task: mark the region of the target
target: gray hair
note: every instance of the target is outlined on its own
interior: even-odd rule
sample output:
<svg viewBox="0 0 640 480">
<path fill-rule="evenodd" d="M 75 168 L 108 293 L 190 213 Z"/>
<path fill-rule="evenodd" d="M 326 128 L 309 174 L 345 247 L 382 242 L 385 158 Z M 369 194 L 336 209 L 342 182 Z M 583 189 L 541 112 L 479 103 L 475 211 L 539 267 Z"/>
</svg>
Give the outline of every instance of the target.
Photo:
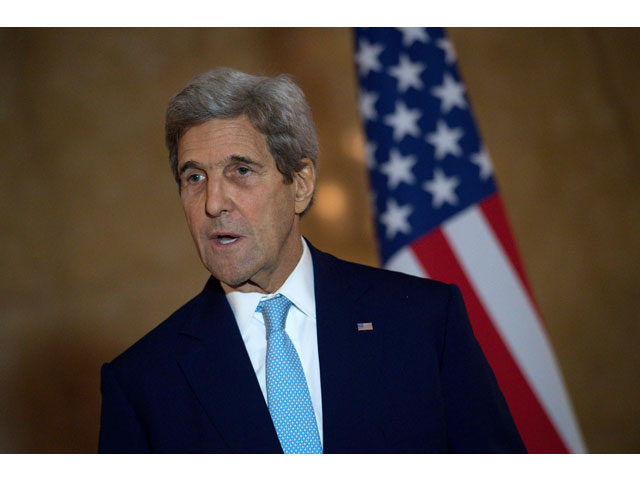
<svg viewBox="0 0 640 480">
<path fill-rule="evenodd" d="M 228 68 L 217 68 L 196 76 L 179 92 L 171 98 L 167 107 L 165 127 L 165 139 L 169 154 L 171 170 L 180 188 L 177 151 L 179 139 L 190 127 L 198 125 L 215 118 L 228 119 L 246 115 L 255 129 L 264 135 L 270 152 L 286 183 L 292 183 L 294 173 L 300 171 L 304 165 L 302 158 L 309 158 L 317 171 L 318 144 L 317 135 L 310 108 L 301 89 L 286 75 L 271 77 L 254 76 Z M 311 207 L 313 199 L 303 214 Z"/>
</svg>

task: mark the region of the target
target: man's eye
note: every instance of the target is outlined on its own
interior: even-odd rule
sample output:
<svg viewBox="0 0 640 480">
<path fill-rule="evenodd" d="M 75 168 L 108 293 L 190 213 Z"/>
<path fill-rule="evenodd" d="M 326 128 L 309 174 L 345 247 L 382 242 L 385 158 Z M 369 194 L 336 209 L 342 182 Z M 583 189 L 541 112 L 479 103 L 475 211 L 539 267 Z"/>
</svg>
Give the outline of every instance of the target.
<svg viewBox="0 0 640 480">
<path fill-rule="evenodd" d="M 245 176 L 249 174 L 251 171 L 249 168 L 245 167 L 238 167 L 237 171 L 241 176 Z"/>
<path fill-rule="evenodd" d="M 187 177 L 187 182 L 190 183 L 197 183 L 201 182 L 204 178 L 204 175 L 203 175 L 199 173 L 195 173 L 190 175 Z"/>
</svg>

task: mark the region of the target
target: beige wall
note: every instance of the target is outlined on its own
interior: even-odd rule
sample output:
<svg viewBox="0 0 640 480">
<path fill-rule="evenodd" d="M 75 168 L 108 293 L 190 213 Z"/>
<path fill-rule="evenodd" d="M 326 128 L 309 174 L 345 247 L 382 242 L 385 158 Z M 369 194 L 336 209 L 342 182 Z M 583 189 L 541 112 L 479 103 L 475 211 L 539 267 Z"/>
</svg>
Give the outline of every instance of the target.
<svg viewBox="0 0 640 480">
<path fill-rule="evenodd" d="M 162 142 L 165 101 L 193 75 L 220 64 L 256 73 L 291 73 L 306 91 L 318 125 L 321 144 L 321 178 L 317 205 L 303 223 L 305 234 L 318 246 L 355 261 L 377 264 L 368 206 L 361 134 L 357 117 L 351 31 L 342 29 L 171 29 L 0 29 L 1 220 L 0 281 L 0 452 L 91 452 L 96 448 L 99 407 L 99 368 L 200 290 L 207 275 L 199 263 L 184 222 Z M 531 29 L 453 29 L 449 32 L 459 54 L 460 66 L 482 132 L 494 160 L 496 174 L 518 244 L 590 450 L 594 452 L 640 452 L 640 286 L 640 195 L 638 191 L 640 148 L 640 30 Z"/>
</svg>

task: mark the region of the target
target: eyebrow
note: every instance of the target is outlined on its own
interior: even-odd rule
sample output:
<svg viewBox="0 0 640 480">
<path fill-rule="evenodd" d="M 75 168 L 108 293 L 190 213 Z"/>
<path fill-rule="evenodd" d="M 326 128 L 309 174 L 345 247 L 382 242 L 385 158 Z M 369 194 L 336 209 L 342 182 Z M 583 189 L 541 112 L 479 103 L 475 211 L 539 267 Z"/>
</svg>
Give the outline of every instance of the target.
<svg viewBox="0 0 640 480">
<path fill-rule="evenodd" d="M 196 161 L 190 160 L 186 162 L 179 168 L 179 175 L 181 175 L 187 170 L 192 168 L 196 169 L 200 169 L 204 170 L 204 166 Z"/>
<path fill-rule="evenodd" d="M 250 166 L 260 168 L 263 166 L 261 163 L 257 162 L 250 157 L 247 157 L 243 155 L 231 155 L 225 160 L 228 162 L 236 162 L 243 163 Z M 181 175 L 185 172 L 191 168 L 202 170 L 206 170 L 206 167 L 202 164 L 193 160 L 188 160 L 184 162 L 178 171 L 178 174 Z"/>
<path fill-rule="evenodd" d="M 234 155 L 229 156 L 226 160 L 228 162 L 237 162 L 246 164 L 251 166 L 260 168 L 263 165 L 249 157 L 241 155 Z M 179 176 L 189 169 L 195 169 L 206 170 L 206 167 L 202 164 L 198 162 L 193 160 L 189 160 L 184 163 L 179 169 Z"/>
<path fill-rule="evenodd" d="M 257 162 L 251 158 L 241 155 L 231 155 L 228 159 L 229 161 L 233 161 L 237 162 L 242 163 L 256 167 L 261 167 L 262 165 L 261 163 Z"/>
</svg>

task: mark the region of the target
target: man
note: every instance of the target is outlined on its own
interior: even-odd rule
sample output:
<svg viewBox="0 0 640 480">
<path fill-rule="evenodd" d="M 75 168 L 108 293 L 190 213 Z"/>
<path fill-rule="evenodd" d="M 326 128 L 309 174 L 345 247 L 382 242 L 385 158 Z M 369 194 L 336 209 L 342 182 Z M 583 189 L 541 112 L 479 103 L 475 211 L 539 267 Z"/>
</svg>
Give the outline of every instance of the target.
<svg viewBox="0 0 640 480">
<path fill-rule="evenodd" d="M 212 276 L 203 291 L 116 359 L 102 367 L 102 411 L 99 450 L 103 452 L 337 453 L 412 452 L 524 452 L 524 447 L 494 377 L 471 331 L 459 290 L 455 286 L 349 263 L 315 249 L 300 235 L 300 220 L 310 207 L 315 192 L 318 148 L 311 112 L 300 89 L 287 77 L 264 78 L 222 68 L 197 76 L 169 102 L 166 120 L 166 141 L 187 222 L 202 261 Z"/>
</svg>

